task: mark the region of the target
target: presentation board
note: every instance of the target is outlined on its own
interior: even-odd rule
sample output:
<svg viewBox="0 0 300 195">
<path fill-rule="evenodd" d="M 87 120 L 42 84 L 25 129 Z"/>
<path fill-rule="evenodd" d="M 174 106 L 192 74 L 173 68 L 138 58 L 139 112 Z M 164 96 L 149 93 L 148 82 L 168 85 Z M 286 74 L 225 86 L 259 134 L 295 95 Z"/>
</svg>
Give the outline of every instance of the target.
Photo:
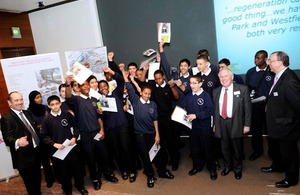
<svg viewBox="0 0 300 195">
<path fill-rule="evenodd" d="M 260 50 L 266 50 L 270 54 L 275 51 L 284 51 L 290 56 L 290 69 L 300 69 L 299 65 L 300 57 L 299 53 L 300 47 L 299 41 L 300 33 L 300 8 L 298 0 L 279 0 L 275 1 L 259 0 L 240 1 L 238 0 L 214 0 L 214 6 L 216 30 L 218 54 L 218 59 L 227 58 L 231 61 L 231 68 L 234 73 L 241 74 L 246 73 L 248 69 L 254 66 L 254 57 L 256 52 Z"/>
<path fill-rule="evenodd" d="M 23 109 L 28 109 L 29 101 L 28 96 L 31 91 L 36 90 L 42 94 L 43 98 L 43 104 L 47 105 L 46 99 L 51 95 L 58 95 L 58 86 L 64 81 L 64 77 L 62 71 L 59 55 L 58 53 L 51 53 L 47 54 L 43 54 L 12 58 L 4 59 L 1 60 L 1 63 L 8 91 L 8 92 L 17 91 L 23 95 L 25 108 Z"/>
</svg>

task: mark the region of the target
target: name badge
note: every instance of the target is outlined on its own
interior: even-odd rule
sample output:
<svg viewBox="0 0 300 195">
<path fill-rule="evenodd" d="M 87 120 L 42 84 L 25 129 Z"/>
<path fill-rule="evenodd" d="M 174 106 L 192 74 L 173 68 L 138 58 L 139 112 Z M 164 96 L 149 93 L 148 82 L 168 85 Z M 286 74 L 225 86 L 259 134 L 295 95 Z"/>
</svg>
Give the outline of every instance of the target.
<svg viewBox="0 0 300 195">
<path fill-rule="evenodd" d="M 274 92 L 273 95 L 274 96 L 278 96 L 278 92 Z"/>
<path fill-rule="evenodd" d="M 240 91 L 234 91 L 234 95 L 240 95 Z"/>
</svg>

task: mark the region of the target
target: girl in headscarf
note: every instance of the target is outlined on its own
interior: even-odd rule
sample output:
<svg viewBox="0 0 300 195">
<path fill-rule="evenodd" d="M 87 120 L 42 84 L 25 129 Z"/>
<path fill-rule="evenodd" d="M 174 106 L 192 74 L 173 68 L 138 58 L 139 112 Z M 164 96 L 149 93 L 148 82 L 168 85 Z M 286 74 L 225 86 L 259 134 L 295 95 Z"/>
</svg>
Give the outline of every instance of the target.
<svg viewBox="0 0 300 195">
<path fill-rule="evenodd" d="M 28 111 L 30 111 L 35 121 L 36 126 L 40 129 L 41 129 L 42 122 L 46 114 L 48 114 L 49 109 L 46 105 L 42 105 L 42 96 L 40 92 L 35 90 L 29 93 L 29 104 Z M 47 188 L 51 188 L 52 187 L 54 182 L 55 182 L 54 171 L 53 173 L 52 167 L 50 163 L 50 159 L 47 147 L 49 147 L 42 142 L 41 142 L 40 146 L 41 152 L 41 163 L 42 163 L 45 176 L 45 179 L 47 183 Z"/>
</svg>

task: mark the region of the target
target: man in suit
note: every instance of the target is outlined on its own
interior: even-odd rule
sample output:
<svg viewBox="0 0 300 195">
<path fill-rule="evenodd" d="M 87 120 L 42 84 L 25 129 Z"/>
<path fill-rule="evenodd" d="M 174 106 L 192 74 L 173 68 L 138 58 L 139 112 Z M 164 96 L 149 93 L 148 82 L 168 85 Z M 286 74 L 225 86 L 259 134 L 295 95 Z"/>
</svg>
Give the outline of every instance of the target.
<svg viewBox="0 0 300 195">
<path fill-rule="evenodd" d="M 220 82 L 222 86 L 216 88 L 213 92 L 213 98 L 215 107 L 214 120 L 215 124 L 214 126 L 215 136 L 221 139 L 221 147 L 224 159 L 224 165 L 225 167 L 221 173 L 222 176 L 225 176 L 229 174 L 232 169 L 235 173 L 235 178 L 238 180 L 242 178 L 242 162 L 243 148 L 242 144 L 243 134 L 248 133 L 250 129 L 251 117 L 251 102 L 247 86 L 238 84 L 233 82 L 234 77 L 232 72 L 228 69 L 220 69 L 219 76 Z"/>
<path fill-rule="evenodd" d="M 25 110 L 22 110 L 24 106 L 23 96 L 18 92 L 14 91 L 8 95 L 8 103 L 10 108 L 6 115 L 1 118 L 1 128 L 4 140 L 6 145 L 10 147 L 11 156 L 12 156 L 13 167 L 18 170 L 23 180 L 29 195 L 37 195 L 41 194 L 41 174 L 40 169 L 39 148 L 39 144 L 38 131 L 33 121 L 31 114 Z"/>
<path fill-rule="evenodd" d="M 274 83 L 267 98 L 266 113 L 266 122 L 270 138 L 275 142 L 274 147 L 277 147 L 277 152 L 272 155 L 273 164 L 269 167 L 264 167 L 260 170 L 264 172 L 276 172 L 283 168 L 285 174 L 285 179 L 276 183 L 275 186 L 279 188 L 286 188 L 297 184 L 299 180 L 299 152 L 297 142 L 300 135 L 300 103 L 299 99 L 300 95 L 300 81 L 296 74 L 289 68 L 289 56 L 284 52 L 278 51 L 272 53 L 268 61 L 268 63 L 271 69 L 275 74 Z"/>
</svg>

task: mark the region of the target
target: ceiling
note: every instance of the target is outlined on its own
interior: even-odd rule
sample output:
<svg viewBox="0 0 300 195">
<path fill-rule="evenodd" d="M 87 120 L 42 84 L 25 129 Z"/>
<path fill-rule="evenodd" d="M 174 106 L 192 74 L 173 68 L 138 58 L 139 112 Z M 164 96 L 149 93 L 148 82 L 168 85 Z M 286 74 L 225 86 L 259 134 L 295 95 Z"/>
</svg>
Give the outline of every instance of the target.
<svg viewBox="0 0 300 195">
<path fill-rule="evenodd" d="M 56 5 L 66 3 L 71 1 L 69 0 L 0 0 L 0 11 L 5 12 L 19 13 L 24 12 L 28 12 L 37 10 L 41 9 L 42 3 L 45 7 L 43 8 L 52 7 Z"/>
</svg>

